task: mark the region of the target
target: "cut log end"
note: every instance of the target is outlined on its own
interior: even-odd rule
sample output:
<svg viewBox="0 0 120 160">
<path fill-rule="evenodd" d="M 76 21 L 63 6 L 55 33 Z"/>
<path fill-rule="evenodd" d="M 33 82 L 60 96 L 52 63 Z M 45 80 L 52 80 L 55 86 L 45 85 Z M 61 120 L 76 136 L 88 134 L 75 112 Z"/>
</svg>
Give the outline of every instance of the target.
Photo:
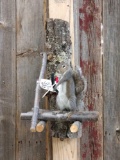
<svg viewBox="0 0 120 160">
<path fill-rule="evenodd" d="M 37 132 L 42 132 L 45 128 L 46 123 L 44 121 L 41 121 L 37 124 L 36 129 Z"/>
<path fill-rule="evenodd" d="M 67 134 L 68 137 L 71 138 L 81 138 L 82 136 L 82 123 L 78 121 L 75 121 L 71 126 Z"/>
<path fill-rule="evenodd" d="M 70 128 L 70 130 L 73 134 L 74 133 L 78 132 L 78 127 L 76 125 L 72 125 Z"/>
<path fill-rule="evenodd" d="M 74 133 L 78 132 L 78 131 L 80 127 L 80 123 L 81 122 L 77 121 L 75 122 L 71 125 L 70 130 L 73 134 Z"/>
</svg>

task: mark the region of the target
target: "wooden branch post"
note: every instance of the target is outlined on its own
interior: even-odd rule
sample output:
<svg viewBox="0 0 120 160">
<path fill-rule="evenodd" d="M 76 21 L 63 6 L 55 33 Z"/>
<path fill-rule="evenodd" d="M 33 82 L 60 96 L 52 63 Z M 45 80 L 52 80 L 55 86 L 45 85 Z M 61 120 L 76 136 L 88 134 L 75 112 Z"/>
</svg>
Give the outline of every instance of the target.
<svg viewBox="0 0 120 160">
<path fill-rule="evenodd" d="M 79 45 L 79 7 L 79 0 L 49 0 L 49 18 L 57 19 L 61 19 L 66 21 L 69 22 L 70 26 L 70 31 L 72 43 L 72 66 L 79 65 L 80 58 L 79 57 L 80 52 L 79 51 L 80 46 Z M 80 140 L 78 139 L 67 139 L 63 141 L 59 140 L 61 139 L 54 138 L 52 139 L 53 151 L 53 160 L 58 160 L 56 159 L 63 160 L 76 160 L 80 159 Z"/>
<path fill-rule="evenodd" d="M 41 90 L 42 90 L 38 82 L 36 83 L 35 96 L 34 104 L 33 113 L 31 125 L 31 129 L 30 127 L 31 132 L 36 132 L 36 128 L 38 116 L 39 110 L 39 99 L 43 96 L 41 94 Z M 41 70 L 38 81 L 40 81 L 43 77 L 44 79 L 44 74 L 46 69 L 47 59 L 47 55 L 44 51 L 43 56 L 43 58 Z"/>
</svg>

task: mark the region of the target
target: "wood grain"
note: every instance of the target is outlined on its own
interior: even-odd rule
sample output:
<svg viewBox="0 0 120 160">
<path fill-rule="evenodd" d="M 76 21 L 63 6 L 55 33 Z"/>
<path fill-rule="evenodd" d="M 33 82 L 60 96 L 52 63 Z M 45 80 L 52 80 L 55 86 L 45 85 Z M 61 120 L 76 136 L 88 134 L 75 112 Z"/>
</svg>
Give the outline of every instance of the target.
<svg viewBox="0 0 120 160">
<path fill-rule="evenodd" d="M 18 40 L 17 47 L 17 54 L 20 54 L 32 51 L 32 52 L 37 51 L 43 50 L 44 42 L 45 38 L 44 34 L 43 15 L 44 11 L 42 10 L 44 9 L 43 4 L 43 0 L 40 1 L 36 0 L 34 2 L 34 4 L 32 0 L 27 1 L 27 0 L 22 1 L 18 0 L 17 1 L 17 42 Z"/>
<path fill-rule="evenodd" d="M 15 21 L 15 0 L 8 1 L 6 0 L 1 0 L 0 3 L 0 159 L 3 160 L 15 160 L 15 128 L 16 124 L 15 120 L 16 110 L 16 60 L 16 39 L 15 34 L 16 36 Z"/>
<path fill-rule="evenodd" d="M 120 33 L 120 25 L 119 27 L 120 21 L 120 2 L 119 0 L 113 1 L 115 0 L 107 0 L 105 1 L 104 2 L 103 13 L 103 17 L 104 31 L 103 29 L 104 37 L 104 53 L 103 57 L 104 71 L 104 159 L 106 160 L 110 160 L 114 159 L 115 160 L 120 159 L 120 106 L 119 108 L 120 100 Z"/>
<path fill-rule="evenodd" d="M 57 138 L 53 138 L 53 145 L 54 143 L 53 147 L 53 151 L 54 155 L 53 156 L 53 160 L 57 160 L 59 156 L 59 160 L 76 160 L 78 159 L 77 154 L 77 143 L 76 139 L 66 139 L 63 141 L 61 141 L 61 140 Z"/>
<path fill-rule="evenodd" d="M 101 43 L 101 19 L 102 5 L 102 1 L 100 0 L 81 0 L 80 3 L 80 64 L 82 68 L 83 72 L 83 75 L 86 77 L 88 85 L 87 84 L 88 88 L 85 100 L 85 104 L 87 105 L 89 110 L 92 110 L 99 111 L 100 116 L 98 121 L 97 123 L 87 122 L 83 123 L 83 135 L 81 139 L 81 160 L 102 160 L 103 158 L 103 121 L 102 117 L 103 107 L 102 86 L 102 64 Z"/>
<path fill-rule="evenodd" d="M 22 112 L 26 112 L 32 109 L 33 108 L 35 93 L 36 80 L 39 78 L 39 74 L 41 65 L 41 58 L 39 53 L 44 50 L 44 33 L 43 12 L 43 0 L 39 1 L 39 0 L 32 1 L 32 0 L 27 1 L 27 0 L 23 1 L 17 0 L 17 134 L 16 139 L 17 137 L 16 146 L 16 159 L 18 159 L 27 160 L 27 159 L 31 160 L 35 159 L 36 160 L 45 160 L 46 157 L 45 152 L 45 132 L 41 133 L 42 134 L 36 133 L 31 133 L 30 130 L 30 125 L 31 121 L 26 121 L 24 122 L 20 120 L 20 113 Z"/>
<path fill-rule="evenodd" d="M 70 14 L 70 0 L 49 0 L 49 18 L 57 19 L 61 19 L 67 21 L 69 20 Z"/>
</svg>

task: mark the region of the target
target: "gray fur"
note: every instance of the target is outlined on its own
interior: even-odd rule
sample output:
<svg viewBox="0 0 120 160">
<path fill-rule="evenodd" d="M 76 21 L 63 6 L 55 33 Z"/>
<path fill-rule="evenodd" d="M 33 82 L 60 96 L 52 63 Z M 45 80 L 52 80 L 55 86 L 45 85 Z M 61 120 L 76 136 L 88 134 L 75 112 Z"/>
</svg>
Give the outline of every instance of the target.
<svg viewBox="0 0 120 160">
<path fill-rule="evenodd" d="M 61 75 L 61 77 L 56 87 L 64 89 L 60 89 L 60 90 L 57 96 L 56 103 L 58 109 L 63 110 L 68 110 L 72 111 L 77 110 L 81 111 L 86 110 L 86 108 L 84 104 L 84 101 L 85 93 L 87 89 L 87 82 L 84 76 L 83 76 L 81 68 L 77 66 L 75 71 L 73 71 L 71 67 L 63 62 L 58 66 L 58 71 Z"/>
</svg>

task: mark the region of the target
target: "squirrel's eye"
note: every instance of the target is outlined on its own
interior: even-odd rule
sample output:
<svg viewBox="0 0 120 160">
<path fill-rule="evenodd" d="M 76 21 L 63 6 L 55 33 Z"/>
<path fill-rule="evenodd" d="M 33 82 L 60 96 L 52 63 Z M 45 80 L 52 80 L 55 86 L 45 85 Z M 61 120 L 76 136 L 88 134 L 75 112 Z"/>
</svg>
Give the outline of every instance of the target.
<svg viewBox="0 0 120 160">
<path fill-rule="evenodd" d="M 67 66 L 64 65 L 61 67 L 65 68 Z"/>
</svg>

